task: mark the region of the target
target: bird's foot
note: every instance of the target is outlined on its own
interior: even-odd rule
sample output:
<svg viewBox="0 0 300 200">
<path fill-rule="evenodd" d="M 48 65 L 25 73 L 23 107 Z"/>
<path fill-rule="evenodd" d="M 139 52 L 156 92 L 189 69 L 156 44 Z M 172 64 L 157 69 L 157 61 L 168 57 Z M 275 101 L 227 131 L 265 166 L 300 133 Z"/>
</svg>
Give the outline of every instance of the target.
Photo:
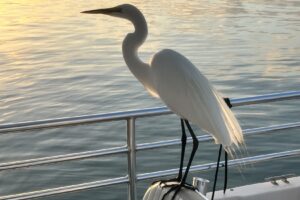
<svg viewBox="0 0 300 200">
<path fill-rule="evenodd" d="M 195 191 L 196 190 L 192 185 L 180 182 L 166 182 L 168 183 L 163 183 L 165 184 L 161 186 L 164 188 L 165 187 L 170 187 L 170 188 L 164 195 L 162 199 L 163 200 L 172 192 L 174 191 L 174 193 L 171 199 L 172 200 L 174 200 L 179 191 L 183 188 L 184 188 Z"/>
<path fill-rule="evenodd" d="M 173 182 L 178 183 L 181 181 L 181 178 L 177 177 L 178 178 L 174 178 L 166 180 L 161 180 L 155 181 L 150 185 L 153 185 L 157 183 L 159 183 L 159 185 L 166 185 L 168 183 L 175 183 Z"/>
</svg>

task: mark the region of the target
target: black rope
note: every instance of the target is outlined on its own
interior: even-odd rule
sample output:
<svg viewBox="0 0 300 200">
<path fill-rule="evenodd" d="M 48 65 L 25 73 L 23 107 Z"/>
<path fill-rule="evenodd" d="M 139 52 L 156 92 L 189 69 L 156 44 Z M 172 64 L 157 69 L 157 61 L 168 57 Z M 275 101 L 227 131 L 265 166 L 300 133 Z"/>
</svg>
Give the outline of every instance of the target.
<svg viewBox="0 0 300 200">
<path fill-rule="evenodd" d="M 217 166 L 216 168 L 214 182 L 212 195 L 211 200 L 215 199 L 214 198 L 214 195 L 215 193 L 217 180 L 219 168 L 220 159 L 222 150 L 222 145 L 221 143 L 219 150 L 218 158 L 217 162 Z"/>
</svg>

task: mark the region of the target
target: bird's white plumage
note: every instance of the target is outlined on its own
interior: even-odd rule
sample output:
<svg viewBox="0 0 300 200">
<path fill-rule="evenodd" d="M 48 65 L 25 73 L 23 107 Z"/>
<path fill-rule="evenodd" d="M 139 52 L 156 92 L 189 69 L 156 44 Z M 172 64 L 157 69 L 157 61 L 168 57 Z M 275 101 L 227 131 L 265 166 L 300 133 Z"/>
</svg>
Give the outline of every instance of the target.
<svg viewBox="0 0 300 200">
<path fill-rule="evenodd" d="M 173 112 L 195 124 L 213 135 L 216 143 L 221 143 L 225 146 L 229 146 L 233 143 L 237 145 L 243 141 L 240 127 L 235 117 L 224 101 L 220 94 L 214 89 L 205 76 L 201 74 L 199 70 L 186 58 L 173 50 L 165 49 L 156 54 L 153 58 L 151 64 L 151 70 L 153 74 L 154 84 L 157 93 L 162 100 Z"/>
<path fill-rule="evenodd" d="M 141 61 L 138 57 L 138 49 L 143 43 L 147 36 L 147 23 L 142 13 L 135 7 L 129 4 L 125 4 L 113 8 L 92 10 L 83 12 L 95 14 L 99 13 L 130 20 L 134 26 L 135 31 L 127 35 L 124 40 L 122 48 L 124 60 L 132 73 L 144 86 L 149 91 L 151 95 L 158 97 L 175 113 L 181 117 L 190 121 L 201 128 L 212 134 L 216 142 L 224 145 L 226 150 L 230 150 L 233 143 L 237 146 L 244 142 L 241 128 L 235 117 L 224 101 L 222 97 L 213 87 L 206 78 L 188 59 L 175 51 L 166 49 L 155 54 L 150 65 Z"/>
</svg>

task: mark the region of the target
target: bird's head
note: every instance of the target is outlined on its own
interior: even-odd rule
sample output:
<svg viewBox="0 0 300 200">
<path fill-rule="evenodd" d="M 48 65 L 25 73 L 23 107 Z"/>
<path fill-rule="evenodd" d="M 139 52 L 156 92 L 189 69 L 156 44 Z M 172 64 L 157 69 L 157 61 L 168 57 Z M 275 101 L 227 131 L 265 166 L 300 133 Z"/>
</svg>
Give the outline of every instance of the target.
<svg viewBox="0 0 300 200">
<path fill-rule="evenodd" d="M 123 5 L 116 6 L 116 7 L 100 9 L 90 10 L 84 11 L 80 13 L 91 14 L 103 14 L 115 17 L 123 18 L 126 19 L 131 20 L 135 18 L 136 14 L 140 13 L 140 12 L 135 6 L 128 4 L 121 4 Z"/>
</svg>

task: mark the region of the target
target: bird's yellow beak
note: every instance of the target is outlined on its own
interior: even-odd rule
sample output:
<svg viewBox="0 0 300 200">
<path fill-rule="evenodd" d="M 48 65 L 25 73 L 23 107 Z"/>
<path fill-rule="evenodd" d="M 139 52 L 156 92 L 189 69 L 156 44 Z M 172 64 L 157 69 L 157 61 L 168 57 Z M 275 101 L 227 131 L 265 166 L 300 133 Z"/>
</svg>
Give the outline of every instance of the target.
<svg viewBox="0 0 300 200">
<path fill-rule="evenodd" d="M 84 11 L 80 13 L 91 14 L 109 14 L 107 15 L 114 13 L 119 13 L 121 12 L 121 8 L 119 7 L 112 7 L 114 8 L 99 9 Z"/>
</svg>

